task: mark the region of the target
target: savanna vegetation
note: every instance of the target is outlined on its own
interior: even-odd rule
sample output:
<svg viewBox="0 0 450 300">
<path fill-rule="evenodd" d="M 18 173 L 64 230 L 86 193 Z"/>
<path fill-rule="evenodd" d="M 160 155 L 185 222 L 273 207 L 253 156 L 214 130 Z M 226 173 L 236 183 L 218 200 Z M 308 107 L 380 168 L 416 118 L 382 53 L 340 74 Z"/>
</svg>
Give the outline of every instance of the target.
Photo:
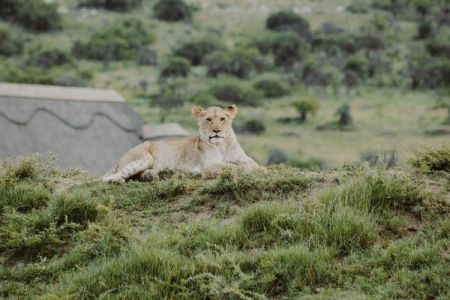
<svg viewBox="0 0 450 300">
<path fill-rule="evenodd" d="M 77 171 L 62 171 L 55 168 L 53 160 L 34 157 L 2 162 L 0 173 L 0 298 L 33 298 L 41 295 L 43 299 L 90 298 L 135 299 L 263 299 L 287 297 L 301 297 L 318 299 L 341 298 L 385 298 L 444 299 L 450 296 L 448 250 L 450 238 L 449 146 L 439 148 L 425 149 L 419 155 L 410 158 L 411 167 L 386 171 L 386 165 L 379 162 L 375 167 L 348 165 L 331 172 L 304 171 L 285 165 L 270 166 L 266 172 L 247 174 L 223 174 L 218 179 L 206 181 L 187 173 L 164 172 L 157 181 L 150 183 L 132 181 L 124 185 L 108 185 Z"/>
<path fill-rule="evenodd" d="M 264 299 L 268 298 L 345 299 L 387 298 L 442 299 L 450 298 L 449 273 L 450 110 L 450 4 L 445 0 L 350 0 L 320 1 L 298 0 L 259 1 L 211 0 L 0 0 L 0 81 L 109 88 L 119 91 L 147 122 L 177 122 L 193 132 L 197 129 L 190 115 L 191 105 L 239 105 L 239 113 L 234 125 L 244 149 L 261 164 L 269 165 L 266 173 L 223 175 L 216 180 L 204 181 L 190 174 L 165 172 L 157 182 L 145 183 L 132 181 L 122 186 L 106 185 L 82 172 L 57 169 L 52 160 L 35 157 L 3 162 L 0 169 L 0 298 L 89 299 L 95 298 L 144 299 Z"/>
</svg>

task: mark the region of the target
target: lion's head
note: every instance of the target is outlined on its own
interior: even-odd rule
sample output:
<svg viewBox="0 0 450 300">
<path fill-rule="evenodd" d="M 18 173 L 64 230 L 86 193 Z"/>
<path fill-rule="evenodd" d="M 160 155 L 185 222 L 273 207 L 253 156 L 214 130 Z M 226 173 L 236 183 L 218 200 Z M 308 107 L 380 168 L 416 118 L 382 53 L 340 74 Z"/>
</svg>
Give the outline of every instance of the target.
<svg viewBox="0 0 450 300">
<path fill-rule="evenodd" d="M 211 143 L 218 144 L 222 143 L 229 135 L 233 133 L 232 124 L 233 120 L 237 113 L 237 109 L 236 105 L 232 105 L 225 108 L 221 108 L 216 106 L 209 107 L 205 109 L 200 107 L 196 106 L 192 108 L 192 113 L 198 124 L 201 138 L 206 141 Z"/>
</svg>

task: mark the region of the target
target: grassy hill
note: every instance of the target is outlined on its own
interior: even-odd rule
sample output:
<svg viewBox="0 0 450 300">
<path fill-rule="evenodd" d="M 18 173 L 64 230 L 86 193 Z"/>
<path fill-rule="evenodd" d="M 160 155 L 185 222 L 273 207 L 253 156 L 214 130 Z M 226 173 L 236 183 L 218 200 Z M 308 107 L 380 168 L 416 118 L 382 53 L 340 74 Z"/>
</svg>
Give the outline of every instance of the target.
<svg viewBox="0 0 450 300">
<path fill-rule="evenodd" d="M 240 134 L 240 140 L 249 153 L 264 165 L 274 147 L 284 152 L 288 158 L 303 164 L 330 169 L 349 161 L 356 162 L 374 158 L 379 153 L 393 153 L 397 164 L 405 164 L 405 158 L 397 154 L 413 154 L 420 144 L 428 145 L 439 144 L 447 140 L 450 130 L 446 108 L 450 102 L 448 87 L 433 83 L 413 89 L 414 68 L 422 66 L 425 78 L 438 78 L 443 71 L 443 81 L 448 80 L 447 59 L 445 53 L 428 53 L 430 46 L 441 50 L 448 46 L 448 23 L 445 18 L 445 1 L 430 2 L 425 16 L 420 14 L 420 1 L 398 0 L 402 3 L 400 11 L 393 11 L 389 1 L 373 0 L 310 1 L 306 0 L 252 1 L 195 0 L 186 1 L 193 9 L 191 18 L 178 22 L 167 22 L 156 18 L 154 10 L 155 0 L 131 1 L 118 1 L 138 4 L 128 9 L 112 10 L 89 6 L 80 6 L 81 3 L 107 3 L 103 1 L 59 0 L 53 2 L 61 19 L 56 28 L 38 33 L 15 22 L 0 21 L 0 32 L 6 31 L 16 45 L 14 39 L 22 40 L 22 48 L 0 54 L 0 80 L 51 84 L 80 85 L 115 89 L 124 95 L 132 106 L 150 123 L 159 122 L 162 111 L 170 111 L 165 121 L 178 122 L 193 132 L 197 131 L 190 115 L 190 106 L 200 103 L 204 105 L 233 103 L 237 101 L 226 94 L 222 100 L 210 96 L 211 88 L 229 78 L 210 76 L 207 61 L 190 67 L 185 77 L 171 79 L 175 95 L 182 95 L 170 103 L 174 95 L 164 92 L 162 72 L 180 47 L 189 43 L 212 37 L 218 52 L 210 61 L 222 56 L 248 57 L 243 61 L 236 61 L 246 69 L 253 58 L 261 69 L 250 67 L 249 76 L 237 79 L 252 92 L 258 104 L 236 103 L 240 106 L 239 125 L 256 124 L 266 130 Z M 283 35 L 266 29 L 267 18 L 282 10 L 292 11 L 307 22 L 312 37 L 306 47 L 292 64 L 279 66 L 274 63 L 274 55 L 257 53 L 258 45 L 270 42 L 272 34 L 283 40 Z M 149 44 L 156 55 L 155 64 L 140 65 L 138 49 L 112 58 L 98 53 L 89 55 L 82 46 L 90 41 L 103 54 L 115 43 L 127 43 L 128 49 L 136 43 Z M 289 94 L 268 98 L 254 92 L 251 87 L 266 76 L 288 85 Z M 348 104 L 354 121 L 354 130 L 349 131 L 316 129 L 337 120 L 336 111 L 344 104 Z M 293 104 L 306 97 L 314 97 L 319 105 L 317 112 L 302 123 L 296 121 L 298 114 Z M 355 60 L 362 71 L 355 76 L 362 81 L 348 88 L 345 83 L 347 74 L 355 75 L 345 66 Z M 420 29 L 429 23 L 432 27 L 428 37 L 418 38 Z M 139 30 L 124 29 L 125 22 L 140 22 Z M 375 75 L 367 78 L 367 67 L 375 63 Z M 373 49 L 364 48 L 356 42 L 365 38 Z M 116 39 L 123 31 L 131 41 Z M 311 70 L 316 77 L 306 78 L 307 70 Z M 326 83 L 315 82 L 322 76 L 328 78 Z"/>
<path fill-rule="evenodd" d="M 283 165 L 271 167 L 264 173 L 232 175 L 224 174 L 215 180 L 205 181 L 191 174 L 166 172 L 154 183 L 130 182 L 124 185 L 108 185 L 77 171 L 63 172 L 55 168 L 52 160 L 35 157 L 25 158 L 17 162 L 3 162 L 0 171 L 0 296 L 5 298 L 82 299 L 98 298 L 117 299 L 173 298 L 180 299 L 258 299 L 292 297 L 311 299 L 346 299 L 387 298 L 444 299 L 450 296 L 449 276 L 450 206 L 450 148 L 443 147 L 427 150 L 410 160 L 412 167 L 387 171 L 381 163 L 375 167 L 349 165 L 331 172 L 305 172 Z"/>
</svg>

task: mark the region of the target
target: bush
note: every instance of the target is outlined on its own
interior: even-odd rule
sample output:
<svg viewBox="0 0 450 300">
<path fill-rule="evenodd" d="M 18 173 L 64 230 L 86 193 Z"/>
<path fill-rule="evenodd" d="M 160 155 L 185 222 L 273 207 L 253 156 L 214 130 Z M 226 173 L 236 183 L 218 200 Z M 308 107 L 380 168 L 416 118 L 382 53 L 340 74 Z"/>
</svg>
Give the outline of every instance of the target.
<svg viewBox="0 0 450 300">
<path fill-rule="evenodd" d="M 257 79 L 253 85 L 258 91 L 261 91 L 266 98 L 271 98 L 282 97 L 290 94 L 290 90 L 288 86 L 277 76 L 266 75 Z"/>
<path fill-rule="evenodd" d="M 450 86 L 450 60 L 443 58 L 435 57 L 437 58 L 432 58 L 425 55 L 421 57 L 417 58 L 412 58 L 412 62 L 410 66 L 410 72 L 412 88 L 428 88 L 432 89 L 441 87 L 444 88 Z"/>
<path fill-rule="evenodd" d="M 303 69 L 301 75 L 301 79 L 304 83 L 308 85 L 327 86 L 335 83 L 338 81 L 339 73 L 337 69 L 333 67 L 328 65 L 324 65 L 323 62 L 314 59 L 310 59 L 303 64 Z"/>
<path fill-rule="evenodd" d="M 311 37 L 309 23 L 305 20 L 299 15 L 292 11 L 280 11 L 275 13 L 274 13 L 269 16 L 266 21 L 266 27 L 271 30 L 278 31 L 292 31 L 296 33 L 304 39 L 304 40 L 309 41 Z"/>
<path fill-rule="evenodd" d="M 211 106 L 218 103 L 218 101 L 216 97 L 208 93 L 203 91 L 204 92 L 200 92 L 192 96 L 190 100 L 191 102 L 201 106 Z"/>
<path fill-rule="evenodd" d="M 236 79 L 232 78 L 222 77 L 217 80 L 209 89 L 209 93 L 216 97 L 219 100 L 232 104 L 239 104 L 252 106 L 256 106 L 260 103 L 260 99 L 263 96 L 250 85 L 246 83 Z"/>
<path fill-rule="evenodd" d="M 161 76 L 166 77 L 185 77 L 187 76 L 189 72 L 191 67 L 191 63 L 186 59 L 182 57 L 171 57 L 161 71 Z"/>
<path fill-rule="evenodd" d="M 442 28 L 440 31 L 433 39 L 426 43 L 426 47 L 429 54 L 434 57 L 438 56 L 443 57 L 449 58 L 450 60 L 450 28 Z"/>
<path fill-rule="evenodd" d="M 22 53 L 24 46 L 24 41 L 16 31 L 11 27 L 4 24 L 0 24 L 0 55 L 4 55 L 8 56 L 15 55 L 19 55 Z"/>
<path fill-rule="evenodd" d="M 71 54 L 66 51 L 59 48 L 39 48 L 32 51 L 32 56 L 28 59 L 28 63 L 36 65 L 42 68 L 46 69 L 57 66 L 68 64 L 73 62 L 73 58 L 72 58 Z"/>
<path fill-rule="evenodd" d="M 202 63 L 203 59 L 209 54 L 215 51 L 221 50 L 225 49 L 225 47 L 220 39 L 213 37 L 208 36 L 200 39 L 182 44 L 181 46 L 174 51 L 174 55 L 186 58 L 191 61 L 192 65 L 196 66 Z"/>
<path fill-rule="evenodd" d="M 442 171 L 445 172 L 450 173 L 450 146 L 446 145 L 447 146 L 443 146 L 432 148 L 426 149 L 420 153 L 410 160 L 410 163 L 416 168 L 421 171 L 425 173 L 430 173 Z"/>
<path fill-rule="evenodd" d="M 188 96 L 187 87 L 187 81 L 180 79 L 174 80 L 165 85 L 161 87 L 161 94 L 157 95 L 154 101 L 154 104 L 161 108 L 160 117 L 160 122 L 164 122 L 169 114 L 173 111 L 172 110 L 183 105 L 184 102 Z"/>
<path fill-rule="evenodd" d="M 419 25 L 417 34 L 416 38 L 419 39 L 426 39 L 432 36 L 433 34 L 433 28 L 431 22 L 426 21 L 424 22 L 423 22 Z"/>
<path fill-rule="evenodd" d="M 303 59 L 307 52 L 307 45 L 299 38 L 295 34 L 287 32 L 289 33 L 281 33 L 275 36 L 273 43 L 273 52 L 276 66 L 281 66 L 288 67 L 293 65 L 294 63 L 299 62 Z"/>
<path fill-rule="evenodd" d="M 279 164 L 287 163 L 288 159 L 288 156 L 280 149 L 272 149 L 269 153 L 268 157 L 267 162 L 268 165 Z"/>
<path fill-rule="evenodd" d="M 265 123 L 262 120 L 254 118 L 245 121 L 241 123 L 235 125 L 236 129 L 237 132 L 242 133 L 258 134 L 262 134 L 266 129 Z"/>
<path fill-rule="evenodd" d="M 61 19 L 56 8 L 58 7 L 57 3 L 50 2 L 43 0 L 0 0 L 0 17 L 6 20 L 19 24 L 28 29 L 40 32 L 47 31 L 59 28 L 61 25 Z"/>
<path fill-rule="evenodd" d="M 127 11 L 137 7 L 142 3 L 142 0 L 80 0 L 79 2 L 79 6 L 82 7 L 88 7 L 101 8 L 114 11 Z"/>
<path fill-rule="evenodd" d="M 369 8 L 367 4 L 363 3 L 358 0 L 354 1 L 351 4 L 347 6 L 346 10 L 351 13 L 356 14 L 366 14 L 369 12 Z"/>
<path fill-rule="evenodd" d="M 312 96 L 307 96 L 309 97 L 304 97 L 298 101 L 293 103 L 294 108 L 295 107 L 299 114 L 299 119 L 301 122 L 305 122 L 308 114 L 313 114 L 317 111 L 319 107 L 319 104 L 318 99 Z"/>
<path fill-rule="evenodd" d="M 288 165 L 304 170 L 314 170 L 312 171 L 322 170 L 326 168 L 326 164 L 323 160 L 314 158 L 306 159 L 304 159 L 290 158 L 287 162 Z"/>
<path fill-rule="evenodd" d="M 182 0 L 159 0 L 153 8 L 156 17 L 161 20 L 173 22 L 178 21 L 190 19 L 192 14 L 192 8 L 188 5 Z"/>
<path fill-rule="evenodd" d="M 265 31 L 262 33 L 251 37 L 249 43 L 249 47 L 253 47 L 257 49 L 261 54 L 266 55 L 272 53 L 273 53 L 273 49 L 275 38 L 278 34 L 270 31 Z"/>
<path fill-rule="evenodd" d="M 351 108 L 349 104 L 347 103 L 345 103 L 339 107 L 336 112 L 336 114 L 338 117 L 338 123 L 341 128 L 343 128 L 354 125 L 353 124 L 353 119 L 351 115 Z"/>
<path fill-rule="evenodd" d="M 226 74 L 235 76 L 241 78 L 248 78 L 250 74 L 258 70 L 258 69 L 262 64 L 262 60 L 259 56 L 256 50 L 239 49 L 228 52 L 222 51 L 213 53 L 209 55 L 205 58 L 204 63 L 208 68 L 208 74 L 211 76 L 216 77 L 222 74 Z"/>
<path fill-rule="evenodd" d="M 87 42 L 76 42 L 72 50 L 74 54 L 78 57 L 90 59 L 107 61 L 116 60 L 136 59 L 139 54 L 139 50 L 146 45 L 151 44 L 154 40 L 154 36 L 140 20 L 136 19 L 123 19 L 94 33 Z"/>
<path fill-rule="evenodd" d="M 312 44 L 314 48 L 319 49 L 325 51 L 328 55 L 333 56 L 347 55 L 355 53 L 359 49 L 358 40 L 356 36 L 350 33 L 342 32 L 342 33 L 326 35 L 327 34 L 322 34 L 315 37 Z"/>
</svg>

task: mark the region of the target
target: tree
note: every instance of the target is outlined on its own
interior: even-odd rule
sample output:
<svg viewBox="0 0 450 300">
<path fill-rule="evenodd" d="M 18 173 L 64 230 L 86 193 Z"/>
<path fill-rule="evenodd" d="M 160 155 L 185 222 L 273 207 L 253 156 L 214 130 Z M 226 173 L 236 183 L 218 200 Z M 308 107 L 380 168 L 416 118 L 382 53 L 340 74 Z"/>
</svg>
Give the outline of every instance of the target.
<svg viewBox="0 0 450 300">
<path fill-rule="evenodd" d="M 339 126 L 342 128 L 348 127 L 353 125 L 353 119 L 351 115 L 351 109 L 349 104 L 347 103 L 345 103 L 337 109 L 336 114 L 338 117 L 339 118 L 338 121 Z"/>
<path fill-rule="evenodd" d="M 319 103 L 317 99 L 315 97 L 311 96 L 307 96 L 298 101 L 293 103 L 294 108 L 295 107 L 299 114 L 299 119 L 301 122 L 305 122 L 308 114 L 315 114 L 319 107 Z"/>
<path fill-rule="evenodd" d="M 164 122 L 170 114 L 174 109 L 182 106 L 186 98 L 187 90 L 187 85 L 185 80 L 175 80 L 170 82 L 166 85 L 161 86 L 161 92 L 154 101 L 154 104 L 160 108 L 160 122 Z"/>
</svg>

